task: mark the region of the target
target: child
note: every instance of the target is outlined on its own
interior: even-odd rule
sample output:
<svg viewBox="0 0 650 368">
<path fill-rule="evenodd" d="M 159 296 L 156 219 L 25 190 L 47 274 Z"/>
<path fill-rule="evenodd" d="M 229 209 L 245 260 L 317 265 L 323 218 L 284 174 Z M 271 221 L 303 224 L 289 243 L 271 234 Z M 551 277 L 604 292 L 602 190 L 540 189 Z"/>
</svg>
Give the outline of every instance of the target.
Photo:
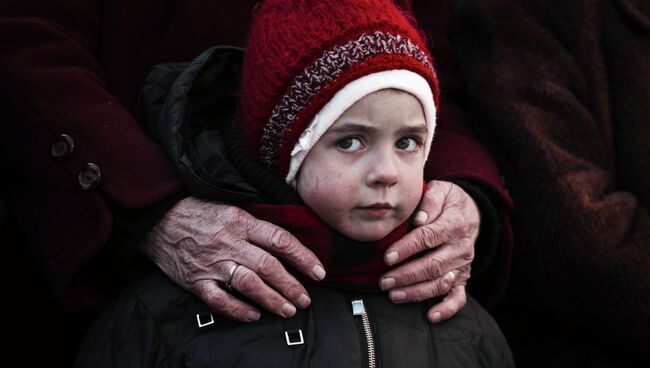
<svg viewBox="0 0 650 368">
<path fill-rule="evenodd" d="M 312 249 L 327 268 L 327 276 L 321 283 L 308 285 L 312 305 L 288 319 L 266 314 L 255 324 L 236 322 L 213 315 L 201 301 L 157 273 L 131 286 L 96 322 L 80 351 L 76 366 L 291 367 L 430 367 L 505 367 L 514 365 L 506 342 L 492 318 L 472 299 L 453 319 L 434 325 L 427 322 L 426 311 L 434 301 L 411 304 L 394 305 L 376 287 L 379 275 L 386 270 L 381 258 L 385 248 L 408 231 L 409 221 L 423 193 L 423 170 L 435 128 L 435 111 L 439 87 L 427 48 L 408 17 L 389 0 L 345 1 L 265 0 L 255 16 L 245 56 L 241 94 L 241 122 L 249 149 L 269 170 L 261 170 L 240 157 L 241 143 L 235 139 L 227 139 L 234 164 L 264 196 L 266 203 L 250 203 L 242 206 L 254 216 L 279 224 Z M 214 58 L 203 56 L 187 68 L 199 71 Z M 244 266 L 232 264 L 230 276 L 234 277 Z M 288 191 L 298 196 L 277 195 Z"/>
</svg>

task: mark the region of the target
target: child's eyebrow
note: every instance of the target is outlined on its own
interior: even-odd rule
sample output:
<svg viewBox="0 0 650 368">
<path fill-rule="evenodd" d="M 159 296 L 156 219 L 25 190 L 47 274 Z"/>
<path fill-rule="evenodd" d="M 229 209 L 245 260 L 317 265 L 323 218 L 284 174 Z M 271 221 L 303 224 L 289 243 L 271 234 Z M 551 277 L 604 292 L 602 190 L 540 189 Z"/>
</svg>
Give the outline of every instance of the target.
<svg viewBox="0 0 650 368">
<path fill-rule="evenodd" d="M 328 130 L 328 132 L 337 133 L 370 133 L 375 132 L 379 129 L 371 125 L 366 125 L 354 123 L 345 123 L 342 125 L 337 127 L 333 127 Z"/>
<path fill-rule="evenodd" d="M 426 125 L 419 125 L 415 126 L 405 126 L 397 130 L 400 135 L 403 134 L 422 135 L 426 135 L 428 130 L 427 129 Z"/>
<path fill-rule="evenodd" d="M 329 132 L 341 134 L 342 133 L 364 133 L 368 134 L 376 132 L 379 130 L 376 126 L 353 123 L 346 123 L 340 126 L 331 128 L 327 131 Z M 407 125 L 402 127 L 397 130 L 398 134 L 427 135 L 427 129 L 426 125 L 422 124 L 416 125 Z"/>
</svg>

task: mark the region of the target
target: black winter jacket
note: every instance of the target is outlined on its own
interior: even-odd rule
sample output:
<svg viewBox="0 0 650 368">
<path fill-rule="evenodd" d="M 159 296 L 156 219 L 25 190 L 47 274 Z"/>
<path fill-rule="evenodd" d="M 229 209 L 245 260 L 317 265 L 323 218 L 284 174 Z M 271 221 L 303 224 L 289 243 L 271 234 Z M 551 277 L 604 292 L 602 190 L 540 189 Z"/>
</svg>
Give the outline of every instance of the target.
<svg viewBox="0 0 650 368">
<path fill-rule="evenodd" d="M 104 311 L 89 332 L 77 358 L 75 367 L 370 367 L 373 360 L 377 367 L 513 367 L 514 363 L 505 339 L 492 317 L 473 299 L 452 319 L 436 324 L 428 323 L 426 313 L 432 302 L 400 305 L 391 303 L 383 294 L 351 292 L 315 286 L 307 286 L 313 304 L 305 310 L 300 310 L 290 319 L 263 313 L 260 321 L 253 323 L 243 323 L 232 321 L 211 313 L 200 299 L 180 288 L 160 273 L 156 272 L 132 285 L 111 305 Z"/>
</svg>

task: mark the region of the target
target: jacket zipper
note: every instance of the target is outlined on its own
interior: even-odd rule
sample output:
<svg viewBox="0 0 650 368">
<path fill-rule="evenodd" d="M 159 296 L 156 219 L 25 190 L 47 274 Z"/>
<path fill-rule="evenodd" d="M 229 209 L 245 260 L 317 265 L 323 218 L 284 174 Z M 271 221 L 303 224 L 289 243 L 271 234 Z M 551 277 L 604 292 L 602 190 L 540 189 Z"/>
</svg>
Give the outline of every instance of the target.
<svg viewBox="0 0 650 368">
<path fill-rule="evenodd" d="M 352 307 L 352 311 L 354 316 L 360 316 L 364 332 L 366 344 L 367 344 L 368 364 L 369 368 L 376 368 L 376 360 L 374 340 L 372 333 L 370 322 L 369 318 L 367 313 L 362 299 L 355 299 L 351 301 Z"/>
</svg>

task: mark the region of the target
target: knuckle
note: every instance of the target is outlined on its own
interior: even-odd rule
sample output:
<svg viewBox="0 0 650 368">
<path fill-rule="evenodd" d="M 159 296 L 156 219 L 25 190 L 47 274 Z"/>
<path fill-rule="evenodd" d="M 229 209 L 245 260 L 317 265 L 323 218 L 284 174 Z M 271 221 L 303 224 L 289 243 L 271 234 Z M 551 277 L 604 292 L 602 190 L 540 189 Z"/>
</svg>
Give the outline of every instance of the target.
<svg viewBox="0 0 650 368">
<path fill-rule="evenodd" d="M 438 257 L 432 256 L 427 259 L 425 271 L 428 279 L 432 280 L 438 278 L 443 274 L 445 267 L 445 261 Z"/>
<path fill-rule="evenodd" d="M 275 249 L 281 252 L 290 250 L 292 244 L 291 240 L 291 236 L 287 231 L 278 228 L 273 231 L 272 238 L 272 242 Z"/>
<path fill-rule="evenodd" d="M 419 302 L 428 299 L 428 297 L 426 291 L 422 288 L 417 288 L 411 292 L 412 298 L 412 300 L 415 302 Z"/>
<path fill-rule="evenodd" d="M 422 226 L 419 232 L 420 236 L 418 240 L 420 241 L 423 248 L 430 248 L 438 244 L 439 236 L 437 232 L 429 226 Z"/>
<path fill-rule="evenodd" d="M 286 288 L 286 296 L 287 296 L 291 299 L 293 299 L 297 298 L 303 293 L 300 287 L 292 283 Z"/>
<path fill-rule="evenodd" d="M 434 297 L 441 295 L 440 290 L 441 292 L 440 287 L 438 283 L 434 281 L 433 281 L 429 283 L 428 287 L 428 291 L 427 298 Z"/>
<path fill-rule="evenodd" d="M 233 317 L 237 317 L 237 309 L 234 303 L 229 303 L 226 298 L 227 298 L 223 293 L 219 293 L 216 289 L 212 288 L 204 287 L 199 291 L 199 297 L 213 310 L 217 312 L 222 315 Z"/>
<path fill-rule="evenodd" d="M 452 287 L 456 285 L 466 285 L 468 281 L 470 278 L 470 273 L 461 273 L 456 279 L 455 283 L 450 287 Z"/>
<path fill-rule="evenodd" d="M 462 269 L 461 275 L 467 278 L 468 280 L 471 276 L 471 264 L 468 264 L 468 265 L 462 268 L 461 271 Z"/>
<path fill-rule="evenodd" d="M 231 219 L 231 223 L 235 226 L 242 227 L 248 226 L 250 217 L 247 212 L 237 207 L 229 207 L 229 213 L 227 217 Z"/>
<path fill-rule="evenodd" d="M 267 254 L 260 258 L 256 268 L 256 271 L 261 277 L 266 279 L 275 275 L 279 272 L 282 266 L 280 262 L 274 257 Z"/>
<path fill-rule="evenodd" d="M 468 264 L 472 262 L 475 256 L 475 254 L 474 247 L 470 245 L 467 250 L 461 254 L 461 260 Z"/>
<path fill-rule="evenodd" d="M 209 289 L 204 288 L 200 290 L 199 295 L 201 299 L 209 305 L 218 308 L 219 308 L 223 305 L 221 298 L 219 298 L 218 294 L 216 291 Z"/>
<path fill-rule="evenodd" d="M 258 280 L 253 272 L 249 270 L 242 270 L 239 274 L 237 285 L 237 290 L 244 294 L 249 294 L 257 289 L 258 289 Z"/>
<path fill-rule="evenodd" d="M 406 285 L 415 283 L 419 279 L 417 271 L 410 268 L 404 270 L 399 278 L 403 280 L 403 284 L 407 284 Z"/>
<path fill-rule="evenodd" d="M 447 219 L 449 226 L 450 233 L 454 236 L 458 238 L 462 238 L 470 236 L 471 228 L 468 222 L 465 218 L 460 212 L 455 211 L 449 214 Z"/>
</svg>

